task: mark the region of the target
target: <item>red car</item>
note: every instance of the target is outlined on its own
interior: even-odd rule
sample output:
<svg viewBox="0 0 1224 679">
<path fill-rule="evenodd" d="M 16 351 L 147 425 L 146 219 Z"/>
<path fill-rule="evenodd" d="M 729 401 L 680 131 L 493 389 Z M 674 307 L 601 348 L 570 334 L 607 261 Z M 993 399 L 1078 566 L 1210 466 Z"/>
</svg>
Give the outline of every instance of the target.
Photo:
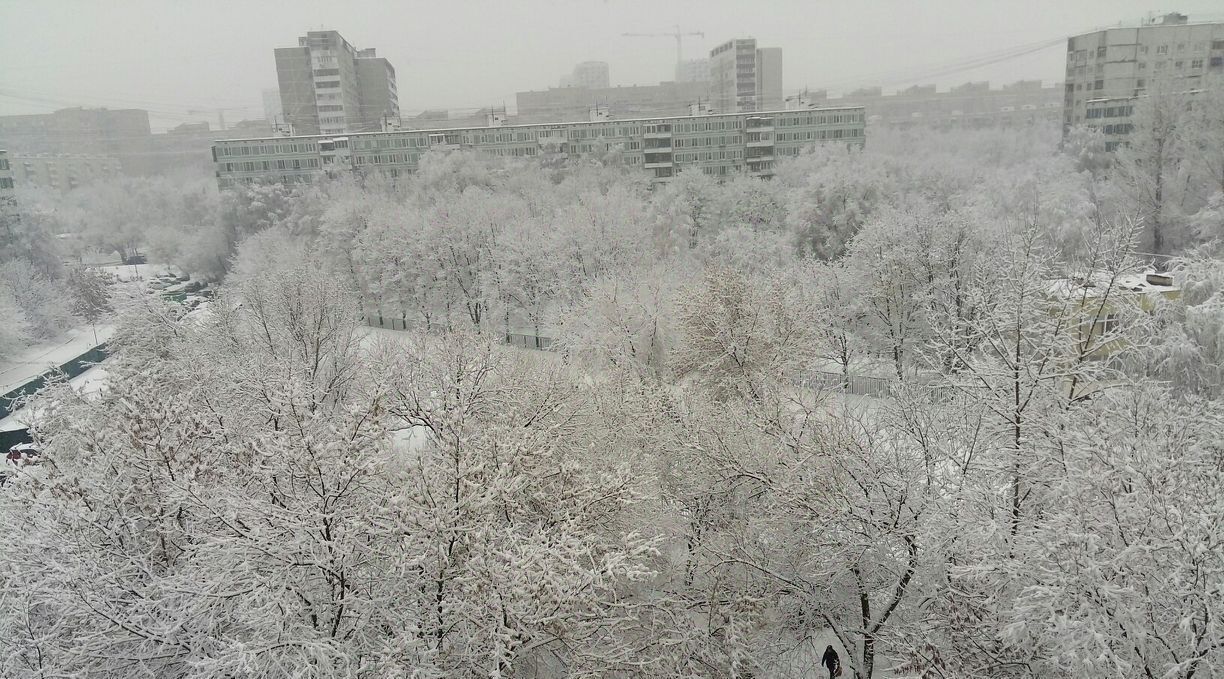
<svg viewBox="0 0 1224 679">
<path fill-rule="evenodd" d="M 41 454 L 32 444 L 26 443 L 11 446 L 6 457 L 6 461 L 17 466 L 21 466 L 35 464 L 39 464 L 41 460 L 40 457 Z"/>
</svg>

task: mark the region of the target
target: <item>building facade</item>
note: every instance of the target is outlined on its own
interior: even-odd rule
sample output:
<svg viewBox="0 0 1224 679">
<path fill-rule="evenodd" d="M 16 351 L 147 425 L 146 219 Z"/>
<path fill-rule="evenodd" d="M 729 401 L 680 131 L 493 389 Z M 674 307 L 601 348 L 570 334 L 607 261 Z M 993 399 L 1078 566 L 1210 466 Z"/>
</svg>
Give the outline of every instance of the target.
<svg viewBox="0 0 1224 679">
<path fill-rule="evenodd" d="M 264 115 L 264 119 L 273 125 L 284 122 L 284 110 L 281 101 L 279 89 L 262 89 L 261 94 Z"/>
<path fill-rule="evenodd" d="M 358 50 L 336 31 L 312 31 L 299 38 L 299 46 L 289 48 L 278 48 L 274 51 L 281 103 L 285 118 L 296 134 L 330 134 L 381 130 L 386 117 L 399 115 L 398 95 L 395 84 L 395 71 L 387 60 L 377 57 L 374 49 Z"/>
<path fill-rule="evenodd" d="M 718 113 L 731 113 L 781 109 L 783 104 L 782 87 L 782 50 L 778 48 L 758 48 L 755 38 L 729 40 L 711 50 L 709 61 L 711 106 Z"/>
<path fill-rule="evenodd" d="M 1060 83 L 1047 86 L 1040 81 L 1030 80 L 1011 83 L 995 89 L 986 81 L 965 83 L 944 91 L 938 91 L 934 85 L 913 86 L 894 93 L 884 94 L 881 87 L 864 88 L 849 92 L 837 98 L 830 98 L 825 90 L 806 92 L 787 98 L 787 107 L 813 105 L 819 106 L 842 105 L 864 106 L 868 125 L 896 128 L 977 128 L 1039 124 L 1058 124 L 1061 119 L 1063 88 Z"/>
<path fill-rule="evenodd" d="M 571 74 L 562 77 L 560 81 L 560 87 L 579 87 L 589 89 L 605 89 L 610 87 L 610 70 L 607 62 L 597 61 L 587 61 L 576 65 Z"/>
<path fill-rule="evenodd" d="M 759 48 L 757 52 L 756 104 L 759 110 L 778 110 L 784 108 L 784 101 L 782 85 L 783 62 L 781 48 Z"/>
<path fill-rule="evenodd" d="M 0 210 L 6 209 L 12 205 L 14 193 L 14 181 L 11 170 L 9 157 L 6 150 L 0 149 Z"/>
<path fill-rule="evenodd" d="M 864 144 L 864 113 L 861 107 L 785 111 L 521 125 L 217 141 L 212 148 L 220 188 L 254 182 L 304 182 L 320 177 L 379 172 L 395 176 L 414 173 L 426 152 L 468 149 L 493 156 L 563 160 L 584 157 L 615 159 L 628 166 L 639 168 L 653 179 L 665 181 L 682 169 L 695 168 L 715 177 L 736 174 L 771 177 L 776 159 L 796 156 L 805 148 L 819 143 Z"/>
<path fill-rule="evenodd" d="M 43 114 L 0 116 L 0 143 L 12 153 L 113 153 L 152 135 L 148 111 L 137 109 L 69 108 Z"/>
<path fill-rule="evenodd" d="M 27 155 L 14 153 L 9 155 L 8 162 L 12 175 L 12 182 L 17 185 L 44 187 L 63 192 L 98 181 L 112 179 L 122 171 L 120 160 L 112 156 L 80 154 L 41 154 Z"/>
<path fill-rule="evenodd" d="M 378 57 L 374 48 L 367 48 L 359 52 L 356 62 L 358 79 L 358 104 L 360 108 L 363 124 L 362 131 L 370 131 L 372 124 L 374 130 L 383 130 L 386 122 L 399 119 L 400 113 L 395 69 L 386 58 Z"/>
<path fill-rule="evenodd" d="M 698 82 L 708 82 L 710 79 L 710 64 L 709 60 L 705 58 L 700 59 L 686 60 L 676 63 L 674 80 L 681 83 Z"/>
<path fill-rule="evenodd" d="M 1107 29 L 1068 38 L 1067 46 L 1063 109 L 1063 125 L 1064 135 L 1073 127 L 1083 124 L 1104 132 L 1107 149 L 1112 150 L 1125 141 L 1132 128 L 1133 100 L 1142 96 L 1159 80 L 1179 91 L 1192 91 L 1202 88 L 1211 77 L 1224 78 L 1224 22 L 1190 22 L 1186 15 L 1172 13 L 1140 26 Z"/>
<path fill-rule="evenodd" d="M 687 114 L 691 104 L 709 99 L 709 88 L 707 82 L 665 82 L 649 86 L 629 86 L 594 89 L 579 87 L 551 88 L 545 91 L 517 92 L 516 97 L 516 121 L 521 122 L 565 122 L 589 120 L 591 109 L 606 109 L 613 117 L 632 118 L 678 116 Z"/>
</svg>

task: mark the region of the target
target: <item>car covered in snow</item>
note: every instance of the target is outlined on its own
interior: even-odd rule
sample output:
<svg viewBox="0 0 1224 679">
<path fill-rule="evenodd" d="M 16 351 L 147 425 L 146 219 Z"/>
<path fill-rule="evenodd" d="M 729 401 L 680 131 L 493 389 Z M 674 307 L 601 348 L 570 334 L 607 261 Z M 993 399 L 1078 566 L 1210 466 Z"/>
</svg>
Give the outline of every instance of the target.
<svg viewBox="0 0 1224 679">
<path fill-rule="evenodd" d="M 41 452 L 33 444 L 27 443 L 23 443 L 12 446 L 8 451 L 5 462 L 16 466 L 35 465 L 40 464 L 41 460 Z"/>
</svg>

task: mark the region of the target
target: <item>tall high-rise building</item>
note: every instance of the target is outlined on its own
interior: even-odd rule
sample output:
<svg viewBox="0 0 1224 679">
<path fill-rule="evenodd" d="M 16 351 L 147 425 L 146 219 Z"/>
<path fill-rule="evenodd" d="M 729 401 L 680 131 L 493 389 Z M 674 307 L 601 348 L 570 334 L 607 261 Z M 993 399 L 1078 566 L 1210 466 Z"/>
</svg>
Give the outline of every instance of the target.
<svg viewBox="0 0 1224 679">
<path fill-rule="evenodd" d="M 386 120 L 398 119 L 400 114 L 395 69 L 387 59 L 377 56 L 374 47 L 360 50 L 356 61 L 358 78 L 359 102 L 365 122 L 378 124 L 372 129 L 381 130 Z M 371 125 L 367 124 L 361 129 L 368 132 Z"/>
<path fill-rule="evenodd" d="M 1206 85 L 1211 76 L 1224 77 L 1224 22 L 1191 23 L 1186 15 L 1171 13 L 1139 26 L 1113 28 L 1071 37 L 1067 44 L 1063 115 L 1064 136 L 1073 126 L 1086 125 L 1100 130 L 1105 134 L 1106 148 L 1112 150 L 1125 141 L 1130 132 L 1135 98 L 1143 96 L 1158 80 L 1179 91 L 1193 91 Z"/>
<path fill-rule="evenodd" d="M 782 82 L 783 65 L 781 48 L 758 48 L 757 53 L 757 67 L 756 90 L 758 110 L 773 111 L 782 109 L 784 105 Z"/>
<path fill-rule="evenodd" d="M 576 65 L 571 74 L 560 79 L 560 87 L 578 87 L 590 89 L 602 89 L 610 87 L 610 74 L 608 62 L 598 61 L 587 61 Z"/>
<path fill-rule="evenodd" d="M 782 52 L 780 48 L 757 48 L 755 38 L 731 40 L 716 47 L 710 53 L 709 63 L 712 105 L 715 111 L 729 113 L 781 109 L 783 104 L 782 89 Z"/>
<path fill-rule="evenodd" d="M 398 116 L 399 110 L 394 70 L 386 59 L 377 57 L 373 49 L 357 50 L 336 31 L 312 31 L 299 38 L 297 47 L 274 49 L 281 102 L 285 118 L 298 134 L 325 134 L 381 130 L 385 117 Z"/>
</svg>

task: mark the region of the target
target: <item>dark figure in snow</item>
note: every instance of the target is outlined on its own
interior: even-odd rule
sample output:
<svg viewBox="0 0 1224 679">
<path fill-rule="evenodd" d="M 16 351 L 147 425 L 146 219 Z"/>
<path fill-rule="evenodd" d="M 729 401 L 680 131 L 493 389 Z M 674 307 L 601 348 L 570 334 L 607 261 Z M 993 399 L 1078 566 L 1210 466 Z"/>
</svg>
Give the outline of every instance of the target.
<svg viewBox="0 0 1224 679">
<path fill-rule="evenodd" d="M 828 645 L 822 657 L 821 666 L 827 666 L 829 672 L 830 679 L 840 675 L 840 662 L 838 654 L 831 645 Z"/>
</svg>

